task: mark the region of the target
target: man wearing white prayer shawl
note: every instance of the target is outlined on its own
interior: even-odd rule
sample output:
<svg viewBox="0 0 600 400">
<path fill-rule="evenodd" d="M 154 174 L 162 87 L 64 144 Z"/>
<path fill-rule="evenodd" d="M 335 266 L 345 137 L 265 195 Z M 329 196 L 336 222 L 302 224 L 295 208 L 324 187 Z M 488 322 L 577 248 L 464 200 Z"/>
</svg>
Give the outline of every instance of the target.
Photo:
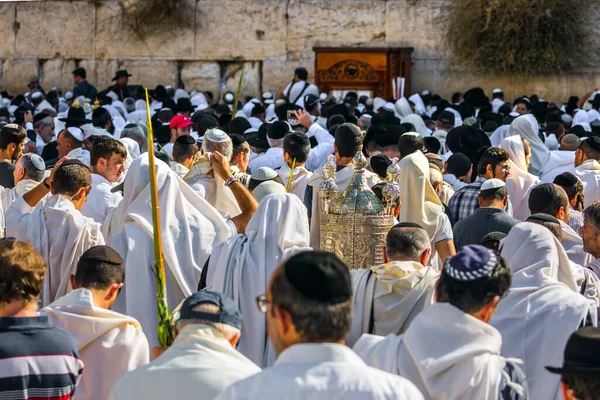
<svg viewBox="0 0 600 400">
<path fill-rule="evenodd" d="M 528 140 L 517 136 L 510 136 L 503 140 L 499 146 L 509 154 L 508 164 L 510 167 L 510 173 L 506 180 L 506 185 L 511 202 L 513 206 L 513 217 L 523 222 L 530 214 L 527 202 L 531 189 L 541 182 L 538 177 L 528 172 L 529 167 L 531 160 L 531 146 Z"/>
<path fill-rule="evenodd" d="M 580 230 L 580 233 L 583 239 L 583 245 L 584 251 L 588 252 L 593 258 L 591 262 L 586 267 L 593 271 L 597 277 L 600 277 L 600 201 L 595 201 L 583 211 L 584 221 L 583 225 Z"/>
<path fill-rule="evenodd" d="M 77 342 L 79 354 L 86 367 L 77 388 L 77 399 L 107 399 L 111 389 L 118 379 L 127 372 L 149 363 L 149 344 L 138 321 L 131 317 L 110 310 L 123 286 L 124 271 L 123 260 L 114 250 L 107 246 L 96 246 L 83 253 L 79 260 L 76 273 L 69 278 L 74 291 L 58 299 L 39 312 L 47 314 L 55 325 L 71 333 Z"/>
<path fill-rule="evenodd" d="M 375 266 L 368 270 L 360 269 L 351 271 L 354 296 L 352 327 L 346 343 L 351 348 L 363 333 L 375 334 L 380 336 L 403 333 L 418 314 L 433 303 L 435 287 L 439 274 L 428 265 L 431 250 L 429 237 L 423 227 L 413 223 L 399 223 L 389 231 L 383 253 L 384 264 Z"/>
<path fill-rule="evenodd" d="M 42 301 L 44 307 L 72 290 L 69 280 L 70 275 L 75 273 L 79 256 L 92 247 L 105 244 L 100 224 L 80 213 L 90 191 L 91 175 L 88 168 L 78 160 L 67 159 L 57 163 L 50 176 L 30 191 L 14 201 L 6 214 L 6 235 L 32 244 L 45 260 L 48 266 L 47 276 L 44 282 Z M 52 195 L 42 204 L 37 203 L 50 192 Z"/>
<path fill-rule="evenodd" d="M 169 164 L 174 171 L 183 179 L 189 171 L 195 160 L 199 152 L 199 149 L 196 140 L 190 135 L 184 135 L 177 138 L 173 147 L 172 158 L 174 159 Z"/>
<path fill-rule="evenodd" d="M 80 127 L 68 127 L 61 131 L 58 136 L 56 149 L 59 155 L 59 159 L 66 156 L 70 159 L 76 159 L 80 161 L 85 165 L 89 167 L 90 165 L 90 154 L 88 150 L 82 148 L 84 138 L 84 134 Z"/>
<path fill-rule="evenodd" d="M 304 200 L 307 185 L 312 173 L 305 168 L 305 163 L 310 151 L 310 140 L 304 133 L 298 132 L 294 132 L 285 136 L 283 141 L 284 157 L 284 163 L 281 168 L 276 171 L 279 176 L 287 187 L 291 173 L 292 177 L 291 186 L 289 192 L 296 195 L 302 200 Z M 291 165 L 294 165 L 294 171 L 291 171 Z"/>
<path fill-rule="evenodd" d="M 208 266 L 206 278 L 206 286 L 208 290 L 220 292 L 234 299 L 244 316 L 244 331 L 237 349 L 259 366 L 271 366 L 276 357 L 272 344 L 267 335 L 265 315 L 257 311 L 254 299 L 265 292 L 272 273 L 284 260 L 301 251 L 309 250 L 309 230 L 306 209 L 296 195 L 279 193 L 268 195 L 260 201 L 258 209 L 248 224 L 245 234 L 232 237 L 214 247 Z"/>
<path fill-rule="evenodd" d="M 336 167 L 335 180 L 340 194 L 349 185 L 354 173 L 353 158 L 362 147 L 362 133 L 356 125 L 349 123 L 344 123 L 337 128 L 335 135 L 334 151 Z M 321 169 L 312 174 L 308 182 L 307 189 L 305 193 L 304 203 L 309 213 L 311 238 L 310 242 L 312 248 L 320 248 L 320 224 L 321 204 L 319 194 L 319 185 L 321 185 L 323 174 Z M 377 175 L 369 171 L 364 171 L 363 178 L 368 186 L 371 187 L 380 181 Z"/>
<path fill-rule="evenodd" d="M 490 323 L 501 333 L 503 344 L 501 354 L 506 357 L 516 357 L 523 360 L 531 399 L 561 399 L 559 377 L 545 370 L 544 365 L 559 365 L 562 356 L 557 349 L 557 343 L 565 343 L 571 333 L 583 324 L 597 326 L 597 308 L 594 302 L 581 296 L 567 256 L 559 241 L 548 229 L 535 223 L 525 222 L 515 226 L 501 243 L 501 255 L 507 259 L 513 272 L 513 277 L 509 293 L 500 303 Z"/>
<path fill-rule="evenodd" d="M 304 251 L 291 257 L 273 272 L 266 293 L 256 299 L 256 307 L 266 315 L 268 331 L 278 356 L 273 366 L 251 377 L 233 384 L 219 396 L 217 400 L 246 399 L 280 400 L 284 398 L 320 400 L 345 399 L 377 400 L 396 399 L 420 400 L 424 398 L 410 381 L 368 366 L 350 349 L 343 343 L 350 327 L 352 299 L 352 289 L 348 267 L 332 253 Z"/>
<path fill-rule="evenodd" d="M 117 382 L 110 394 L 109 400 L 146 399 L 160 399 L 175 397 L 179 400 L 212 400 L 231 384 L 260 372 L 260 368 L 236 350 L 235 347 L 240 337 L 242 326 L 242 317 L 234 302 L 220 293 L 205 291 L 198 291 L 183 302 L 175 329 L 176 336 L 172 345 L 159 357 L 148 364 L 127 374 Z"/>
<path fill-rule="evenodd" d="M 171 311 L 182 301 L 196 291 L 202 270 L 216 243 L 226 239 L 237 231 L 244 232 L 246 224 L 255 210 L 256 204 L 249 193 L 246 201 L 251 211 L 232 220 L 225 220 L 220 213 L 182 181 L 171 168 L 160 160 L 156 160 L 156 173 L 161 222 L 167 291 Z M 125 285 L 113 308 L 137 319 L 141 324 L 151 346 L 158 346 L 156 327 L 158 323 L 156 309 L 156 285 L 152 267 L 154 263 L 153 246 L 153 235 L 149 175 L 149 162 L 147 153 L 133 161 L 123 184 L 123 201 L 109 215 L 103 227 L 109 245 L 115 249 L 125 261 Z M 220 172 L 223 165 L 228 165 L 227 158 L 217 154 L 212 154 Z M 231 186 L 245 193 L 244 187 L 238 182 L 232 182 Z"/>
<path fill-rule="evenodd" d="M 399 336 L 392 334 L 384 338 L 366 334 L 354 345 L 354 350 L 369 365 L 404 377 L 414 383 L 427 399 L 435 400 L 482 399 L 526 399 L 528 381 L 519 366 L 520 361 L 499 356 L 504 338 L 489 323 L 502 298 L 508 291 L 511 280 L 511 270 L 506 261 L 495 253 L 480 245 L 469 245 L 462 248 L 456 255 L 447 260 L 438 282 L 436 291 L 437 303 L 426 309 L 418 315 L 403 335 Z"/>
<path fill-rule="evenodd" d="M 311 171 L 315 171 L 322 167 L 327 160 L 327 157 L 332 154 L 334 150 L 333 148 L 335 139 L 329 132 L 329 131 L 321 127 L 318 123 L 314 123 L 310 115 L 305 110 L 300 110 L 296 111 L 293 111 L 300 124 L 306 128 L 307 130 L 306 134 L 308 138 L 315 138 L 317 142 L 317 145 L 311 148 L 305 163 L 306 168 Z M 285 166 L 285 162 L 281 165 Z"/>
<path fill-rule="evenodd" d="M 143 153 L 147 152 L 147 138 L 145 133 L 143 129 L 140 125 L 133 123 L 126 125 L 122 131 L 120 140 L 124 143 L 127 148 L 132 160 L 137 158 Z M 129 139 L 135 142 L 138 147 L 137 151 L 134 149 L 129 147 L 129 142 L 125 141 Z"/>
<path fill-rule="evenodd" d="M 600 199 L 600 137 L 594 136 L 582 141 L 576 152 L 574 165 L 575 165 L 574 175 L 578 177 L 584 184 L 584 207 Z"/>
<path fill-rule="evenodd" d="M 84 216 L 94 219 L 98 223 L 102 224 L 105 220 L 111 210 L 117 207 L 123 197 L 119 192 L 113 192 L 112 189 L 125 170 L 125 162 L 127 155 L 127 151 L 124 145 L 119 141 L 110 137 L 106 136 L 95 140 L 91 150 L 90 156 L 92 184 L 91 189 L 86 202 L 81 211 Z"/>
</svg>

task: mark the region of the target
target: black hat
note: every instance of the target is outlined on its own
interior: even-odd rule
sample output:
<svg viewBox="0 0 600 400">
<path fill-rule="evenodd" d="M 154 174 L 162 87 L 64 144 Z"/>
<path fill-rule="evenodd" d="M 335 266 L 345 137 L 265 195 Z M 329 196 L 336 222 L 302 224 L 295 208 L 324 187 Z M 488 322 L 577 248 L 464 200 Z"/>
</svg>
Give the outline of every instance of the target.
<svg viewBox="0 0 600 400">
<path fill-rule="evenodd" d="M 496 121 L 490 120 L 483 125 L 483 131 L 487 133 L 492 132 L 494 132 L 499 126 L 499 125 Z"/>
<path fill-rule="evenodd" d="M 286 142 L 288 139 L 290 143 L 294 145 L 297 145 L 304 148 L 310 146 L 311 144 L 310 140 L 306 134 L 301 132 L 291 132 L 286 139 Z"/>
<path fill-rule="evenodd" d="M 600 106 L 600 94 L 596 94 L 593 99 L 588 100 L 589 103 L 595 106 Z"/>
<path fill-rule="evenodd" d="M 372 169 L 380 178 L 385 179 L 387 175 L 387 169 L 392 163 L 390 158 L 383 154 L 378 154 L 370 157 L 369 162 Z"/>
<path fill-rule="evenodd" d="M 86 115 L 84 110 L 80 107 L 72 107 L 68 109 L 67 118 L 59 118 L 59 121 L 65 122 L 67 127 L 72 126 L 78 126 L 92 122 L 92 120 L 86 119 Z"/>
<path fill-rule="evenodd" d="M 313 94 L 308 94 L 304 96 L 304 102 L 305 108 L 307 107 L 311 107 L 315 105 L 319 102 L 319 97 Z"/>
<path fill-rule="evenodd" d="M 563 172 L 555 177 L 553 183 L 558 185 L 564 188 L 572 186 L 576 184 L 579 180 L 575 175 L 569 172 Z"/>
<path fill-rule="evenodd" d="M 178 112 L 193 111 L 195 110 L 195 108 L 191 103 L 190 99 L 185 97 L 181 98 L 178 98 L 176 106 Z"/>
<path fill-rule="evenodd" d="M 287 134 L 293 132 L 290 126 L 287 122 L 281 121 L 275 121 L 268 130 L 267 134 L 268 138 L 273 139 L 283 139 Z"/>
<path fill-rule="evenodd" d="M 267 124 L 265 123 L 259 128 L 257 133 L 249 133 L 244 136 L 249 145 L 261 149 L 266 149 L 270 148 L 267 138 L 267 131 L 271 124 Z"/>
<path fill-rule="evenodd" d="M 410 222 L 401 222 L 394 225 L 392 229 L 401 228 L 413 228 L 425 230 L 425 228 L 419 224 L 418 223 Z"/>
<path fill-rule="evenodd" d="M 458 126 L 449 131 L 446 138 L 446 144 L 452 153 L 462 153 L 468 156 L 472 161 L 476 157 L 479 150 L 484 147 L 491 146 L 490 138 L 481 130 L 471 126 Z"/>
<path fill-rule="evenodd" d="M 9 108 L 4 107 L 0 107 L 0 118 L 2 117 L 6 118 L 10 118 L 10 113 L 8 109 Z"/>
<path fill-rule="evenodd" d="M 214 116 L 210 115 L 204 115 L 197 125 L 197 131 L 199 136 L 203 136 L 207 130 L 214 128 L 218 128 L 219 124 L 217 120 Z"/>
<path fill-rule="evenodd" d="M 160 124 L 156 129 L 155 127 L 154 136 L 154 141 L 163 144 L 169 143 L 171 135 L 171 131 L 170 127 L 168 123 L 164 124 Z"/>
<path fill-rule="evenodd" d="M 85 79 L 86 77 L 86 71 L 84 68 L 80 67 L 72 71 L 72 74 L 83 78 Z"/>
<path fill-rule="evenodd" d="M 584 141 L 594 150 L 600 152 L 600 137 L 598 136 L 593 136 L 588 138 Z"/>
<path fill-rule="evenodd" d="M 529 197 L 528 203 L 529 209 L 533 211 L 540 210 L 544 209 L 548 204 L 551 199 L 555 196 L 556 192 L 556 186 L 552 183 L 543 183 L 534 187 L 531 191 Z"/>
<path fill-rule="evenodd" d="M 326 125 L 328 129 L 336 125 L 340 125 L 346 122 L 346 120 L 344 116 L 339 114 L 329 115 Z"/>
<path fill-rule="evenodd" d="M 455 125 L 455 116 L 452 112 L 443 110 L 437 117 L 437 121 L 439 121 L 445 124 Z"/>
<path fill-rule="evenodd" d="M 128 70 L 118 70 L 115 75 L 115 76 L 112 80 L 112 81 L 116 81 L 118 78 L 123 77 L 128 77 L 133 76 L 126 71 Z"/>
<path fill-rule="evenodd" d="M 247 141 L 242 135 L 235 133 L 229 135 L 232 141 L 233 147 L 235 147 L 239 146 Z"/>
<path fill-rule="evenodd" d="M 571 334 L 565 347 L 563 366 L 559 367 L 546 366 L 545 368 L 551 373 L 560 374 L 564 376 L 572 376 L 594 378 L 600 377 L 600 328 L 590 327 L 584 327 Z"/>
<path fill-rule="evenodd" d="M 423 138 L 425 150 L 425 153 L 431 153 L 438 154 L 441 148 L 441 144 L 439 140 L 439 139 L 434 136 L 427 136 Z"/>
<path fill-rule="evenodd" d="M 465 176 L 471 168 L 472 164 L 471 160 L 465 154 L 459 153 L 455 153 L 450 156 L 447 162 L 447 169 L 448 173 L 451 173 L 458 177 Z"/>
<path fill-rule="evenodd" d="M 33 121 L 34 124 L 40 121 L 45 118 L 49 117 L 49 115 L 43 112 L 41 112 L 34 116 Z"/>
<path fill-rule="evenodd" d="M 289 284 L 305 298 L 315 302 L 332 305 L 346 302 L 351 300 L 352 296 L 352 287 L 349 270 L 342 260 L 332 253 L 321 251 L 307 251 L 295 255 L 289 258 L 283 265 L 283 273 Z"/>
<path fill-rule="evenodd" d="M 223 323 L 241 330 L 242 326 L 242 316 L 234 301 L 228 297 L 221 293 L 203 290 L 195 293 L 186 299 L 180 309 L 180 320 L 188 320 L 193 319 L 210 321 L 216 323 Z M 200 304 L 205 302 L 214 304 L 220 309 L 218 313 L 213 313 L 194 311 L 193 309 Z"/>
<path fill-rule="evenodd" d="M 507 235 L 506 233 L 500 232 L 491 232 L 484 236 L 481 241 L 480 244 L 484 244 L 493 241 L 499 241 L 506 237 Z"/>
<path fill-rule="evenodd" d="M 112 248 L 108 246 L 103 245 L 99 246 L 95 246 L 90 248 L 81 255 L 79 261 L 91 261 L 102 262 L 117 265 L 123 264 L 124 262 L 120 255 Z"/>
<path fill-rule="evenodd" d="M 555 217 L 548 214 L 542 213 L 537 213 L 530 216 L 526 219 L 526 222 L 548 222 L 558 224 L 560 224 L 559 220 Z"/>
<path fill-rule="evenodd" d="M 237 117 L 233 119 L 229 122 L 228 134 L 244 134 L 246 130 L 252 127 L 250 123 L 247 119 L 241 117 Z"/>
<path fill-rule="evenodd" d="M 157 85 L 154 90 L 153 96 L 152 97 L 157 100 L 160 101 L 162 101 L 167 97 L 167 93 L 166 88 L 162 85 Z"/>
<path fill-rule="evenodd" d="M 329 109 L 328 116 L 336 115 L 340 115 L 344 116 L 345 120 L 348 117 L 349 113 L 348 107 L 344 104 L 336 104 L 336 105 L 330 108 Z"/>
<path fill-rule="evenodd" d="M 265 113 L 265 109 L 263 105 L 261 104 L 256 104 L 253 108 L 251 112 L 251 114 L 261 114 Z"/>
<path fill-rule="evenodd" d="M 183 135 L 181 136 L 180 136 L 176 139 L 175 144 L 184 147 L 197 145 L 197 143 L 195 139 L 190 135 Z"/>
</svg>

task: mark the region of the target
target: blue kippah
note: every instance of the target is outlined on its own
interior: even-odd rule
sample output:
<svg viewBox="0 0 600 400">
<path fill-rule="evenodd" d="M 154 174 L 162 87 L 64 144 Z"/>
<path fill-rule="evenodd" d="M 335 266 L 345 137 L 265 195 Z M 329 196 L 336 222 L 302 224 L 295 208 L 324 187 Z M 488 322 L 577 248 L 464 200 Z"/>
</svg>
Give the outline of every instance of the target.
<svg viewBox="0 0 600 400">
<path fill-rule="evenodd" d="M 476 280 L 490 275 L 493 271 L 497 263 L 497 258 L 495 254 L 484 246 L 478 245 L 468 245 L 461 248 L 459 252 L 454 256 L 448 258 L 444 265 L 444 269 L 449 276 L 454 279 L 463 282 Z"/>
</svg>

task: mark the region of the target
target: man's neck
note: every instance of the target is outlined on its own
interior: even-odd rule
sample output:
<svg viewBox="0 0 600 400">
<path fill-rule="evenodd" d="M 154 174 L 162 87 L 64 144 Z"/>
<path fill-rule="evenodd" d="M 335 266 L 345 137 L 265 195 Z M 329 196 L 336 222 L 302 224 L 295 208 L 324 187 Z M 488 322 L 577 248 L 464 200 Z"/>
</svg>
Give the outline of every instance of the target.
<svg viewBox="0 0 600 400">
<path fill-rule="evenodd" d="M 17 301 L 6 304 L 0 307 L 0 317 L 6 317 L 4 316 L 15 317 L 33 317 L 37 316 L 37 302 L 34 300 L 27 303 L 22 302 L 24 301 Z"/>
<path fill-rule="evenodd" d="M 294 167 L 296 168 L 300 167 L 304 167 L 305 166 L 305 162 L 301 163 L 296 162 Z M 287 162 L 287 164 L 290 169 L 292 168 L 292 164 L 293 162 L 291 161 L 289 162 Z"/>
<path fill-rule="evenodd" d="M 480 208 L 487 208 L 503 210 L 506 208 L 504 204 L 500 202 L 492 202 L 494 203 L 486 204 L 480 204 Z"/>
<path fill-rule="evenodd" d="M 11 155 L 7 154 L 7 152 L 5 151 L 0 151 L 0 162 L 7 162 L 12 163 L 12 159 Z"/>
<path fill-rule="evenodd" d="M 341 166 L 347 166 L 351 164 L 353 159 L 353 157 L 339 157 L 341 158 L 336 158 L 336 165 Z"/>
<path fill-rule="evenodd" d="M 111 307 L 110 302 L 106 301 L 106 293 L 99 291 L 91 289 L 86 289 L 89 290 L 92 295 L 93 302 L 94 306 L 99 308 L 108 309 L 108 311 Z"/>
</svg>

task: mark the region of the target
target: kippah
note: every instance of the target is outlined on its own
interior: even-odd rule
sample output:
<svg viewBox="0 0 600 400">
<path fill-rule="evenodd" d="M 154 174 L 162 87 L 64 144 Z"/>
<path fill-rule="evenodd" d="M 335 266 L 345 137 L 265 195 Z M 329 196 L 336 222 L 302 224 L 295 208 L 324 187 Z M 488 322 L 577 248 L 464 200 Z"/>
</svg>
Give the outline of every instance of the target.
<svg viewBox="0 0 600 400">
<path fill-rule="evenodd" d="M 226 93 L 224 97 L 225 101 L 232 102 L 234 101 L 234 95 L 231 93 Z"/>
<path fill-rule="evenodd" d="M 45 118 L 49 117 L 49 115 L 44 112 L 41 112 L 34 116 L 33 121 L 34 124 Z"/>
<path fill-rule="evenodd" d="M 330 304 L 337 304 L 349 301 L 352 297 L 352 287 L 348 267 L 335 255 L 331 253 L 320 251 L 312 251 L 308 252 L 303 252 L 292 257 L 285 262 L 283 266 L 283 272 L 289 284 L 305 298 L 321 303 Z"/>
<path fill-rule="evenodd" d="M 179 136 L 176 140 L 176 144 L 182 145 L 183 146 L 187 146 L 196 145 L 197 143 L 195 139 L 190 135 L 181 135 L 183 136 Z"/>
<path fill-rule="evenodd" d="M 420 224 L 412 222 L 401 222 L 395 225 L 394 225 L 392 229 L 399 228 L 416 228 L 424 230 L 426 229 L 420 225 Z"/>
<path fill-rule="evenodd" d="M 382 107 L 385 111 L 393 112 L 395 111 L 394 106 L 394 104 L 390 102 L 386 102 Z"/>
<path fill-rule="evenodd" d="M 492 241 L 499 241 L 506 237 L 507 235 L 506 233 L 500 232 L 491 232 L 486 235 L 482 238 L 481 243 L 482 244 Z"/>
<path fill-rule="evenodd" d="M 225 132 L 219 129 L 211 129 L 206 132 L 205 137 L 208 140 L 215 143 L 222 143 L 226 142 L 231 139 L 230 138 Z"/>
<path fill-rule="evenodd" d="M 242 135 L 234 133 L 235 134 L 230 134 L 230 137 L 234 146 L 238 146 L 246 142 L 246 140 Z"/>
<path fill-rule="evenodd" d="M 378 154 L 371 157 L 369 161 L 370 165 L 372 169 L 378 176 L 382 177 L 386 177 L 387 173 L 387 169 L 392 163 L 390 158 L 383 154 Z"/>
<path fill-rule="evenodd" d="M 555 195 L 556 189 L 553 183 L 542 183 L 535 187 L 531 190 L 528 202 L 529 209 L 533 211 L 544 209 L 547 205 L 552 199 Z"/>
<path fill-rule="evenodd" d="M 138 125 L 134 123 L 130 123 L 126 125 L 125 124 L 124 129 L 128 129 L 138 127 Z"/>
<path fill-rule="evenodd" d="M 506 186 L 504 181 L 501 180 L 496 178 L 491 178 L 493 179 L 489 179 L 484 182 L 483 183 L 480 190 L 483 191 L 488 190 L 495 189 Z"/>
<path fill-rule="evenodd" d="M 70 135 L 71 135 L 76 139 L 79 141 L 83 141 L 84 139 L 84 134 L 81 128 L 75 127 L 69 127 L 67 128 L 66 128 Z"/>
<path fill-rule="evenodd" d="M 468 245 L 461 248 L 456 255 L 448 258 L 444 265 L 444 271 L 452 278 L 459 281 L 467 282 L 476 280 L 490 275 L 496 266 L 497 262 L 497 258 L 495 254 L 488 249 L 480 245 Z"/>
<path fill-rule="evenodd" d="M 495 88 L 492 93 L 494 94 L 498 94 L 503 93 L 502 89 L 498 88 Z"/>
<path fill-rule="evenodd" d="M 260 167 L 253 172 L 251 176 L 252 179 L 261 181 L 273 179 L 278 176 L 277 172 L 272 169 L 268 167 Z"/>
<path fill-rule="evenodd" d="M 400 136 L 409 136 L 420 137 L 421 135 L 419 133 L 415 132 L 408 132 L 404 133 Z"/>
<path fill-rule="evenodd" d="M 360 118 L 367 119 L 367 120 L 371 120 L 372 118 L 373 117 L 369 114 L 362 114 Z"/>
<path fill-rule="evenodd" d="M 81 161 L 77 159 L 67 159 L 60 165 L 59 169 L 70 165 L 77 165 L 82 166 L 88 169 L 90 168 Z"/>
<path fill-rule="evenodd" d="M 31 154 L 30 157 L 31 162 L 36 169 L 42 171 L 44 171 L 46 168 L 44 160 L 39 155 L 35 154 Z"/>
<path fill-rule="evenodd" d="M 575 175 L 569 172 L 564 172 L 556 176 L 553 183 L 558 185 L 562 187 L 569 187 L 575 185 L 579 180 Z"/>
<path fill-rule="evenodd" d="M 259 202 L 268 195 L 276 193 L 286 193 L 286 188 L 281 184 L 272 180 L 270 180 L 261 183 L 253 189 L 252 194 L 255 198 L 257 202 Z"/>
<path fill-rule="evenodd" d="M 549 222 L 553 223 L 560 224 L 559 220 L 556 218 L 548 214 L 542 213 L 537 213 L 530 216 L 526 219 L 526 221 L 531 222 L 531 221 L 544 222 Z"/>
<path fill-rule="evenodd" d="M 120 256 L 115 250 L 108 246 L 94 246 L 89 249 L 81 255 L 80 260 L 91 261 L 95 261 L 104 262 L 117 265 L 119 264 L 123 264 L 123 260 Z"/>
<path fill-rule="evenodd" d="M 38 91 L 34 92 L 31 96 L 32 99 L 38 99 L 42 97 L 42 93 Z"/>
<path fill-rule="evenodd" d="M 598 136 L 593 136 L 586 139 L 586 142 L 593 150 L 598 151 L 600 152 L 600 137 Z"/>
</svg>

